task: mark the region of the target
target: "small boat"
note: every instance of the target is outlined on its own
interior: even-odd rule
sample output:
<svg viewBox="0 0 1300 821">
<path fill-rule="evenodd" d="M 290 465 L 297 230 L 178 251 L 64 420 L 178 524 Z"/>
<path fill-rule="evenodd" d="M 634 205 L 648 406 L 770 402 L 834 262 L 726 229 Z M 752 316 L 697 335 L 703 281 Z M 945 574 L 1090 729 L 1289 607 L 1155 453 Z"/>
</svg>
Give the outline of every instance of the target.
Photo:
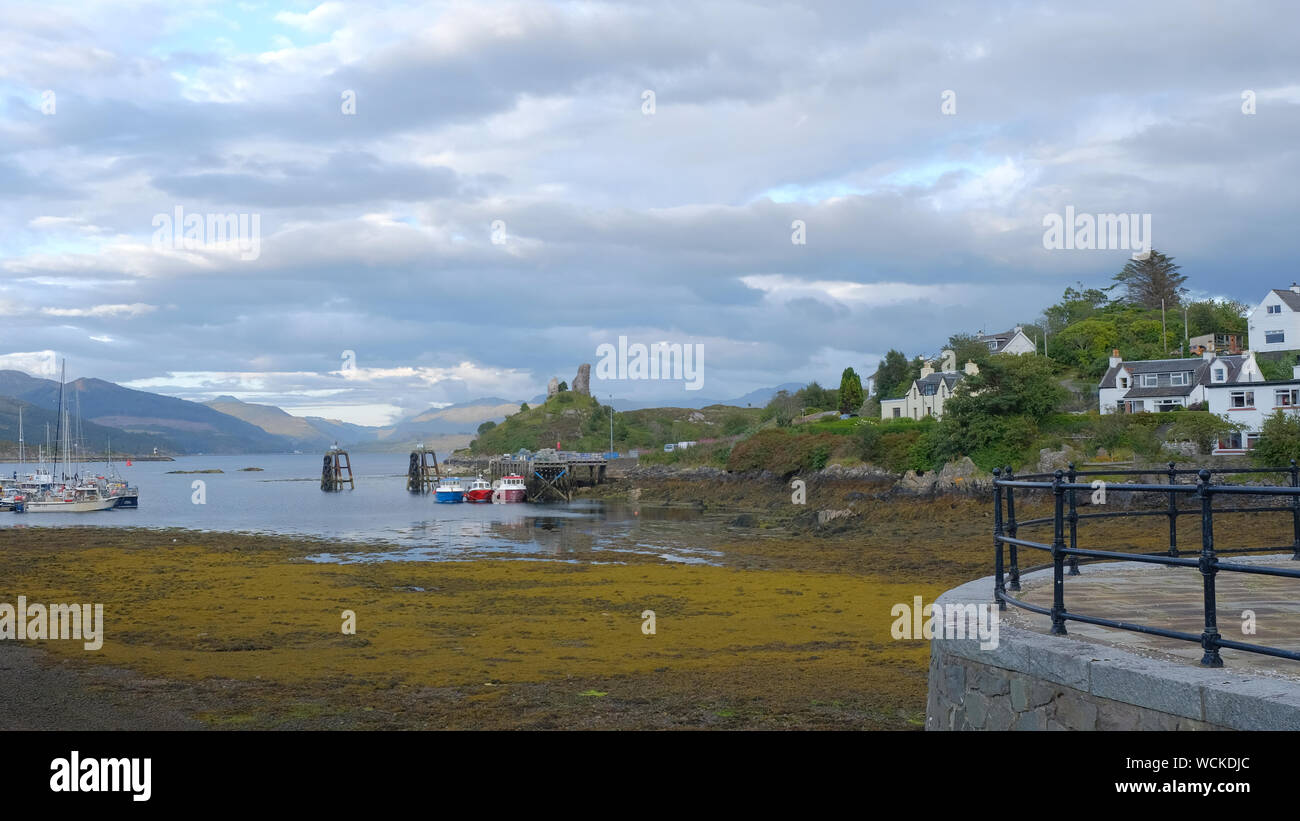
<svg viewBox="0 0 1300 821">
<path fill-rule="evenodd" d="M 526 485 L 523 475 L 507 475 L 495 482 L 492 498 L 493 503 L 513 503 L 524 502 L 526 497 Z"/>
<path fill-rule="evenodd" d="M 490 503 L 492 500 L 493 488 L 491 484 L 480 477 L 473 481 L 465 492 L 465 501 L 475 503 Z"/>
<path fill-rule="evenodd" d="M 454 478 L 448 478 L 443 480 L 435 487 L 435 500 L 439 503 L 460 503 L 465 501 L 465 489 L 461 480 Z"/>
</svg>

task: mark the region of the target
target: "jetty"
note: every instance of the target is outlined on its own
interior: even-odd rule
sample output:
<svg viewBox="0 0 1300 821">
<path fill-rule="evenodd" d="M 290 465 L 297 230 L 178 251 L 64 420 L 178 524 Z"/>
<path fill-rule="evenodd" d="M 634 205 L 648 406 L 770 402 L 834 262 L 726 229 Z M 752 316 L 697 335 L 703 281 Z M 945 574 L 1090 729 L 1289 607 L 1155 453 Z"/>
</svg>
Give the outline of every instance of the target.
<svg viewBox="0 0 1300 821">
<path fill-rule="evenodd" d="M 488 459 L 488 472 L 492 482 L 507 475 L 519 475 L 525 478 L 528 500 L 535 502 L 550 500 L 571 501 L 574 488 L 602 484 L 607 481 L 608 458 L 602 453 L 559 451 L 548 449 L 534 453 L 522 452 Z"/>
<path fill-rule="evenodd" d="M 347 451 L 339 449 L 336 444 L 325 453 L 322 467 L 321 486 L 322 491 L 341 491 L 345 484 L 351 489 L 355 489 L 354 480 L 350 464 L 350 456 Z"/>
</svg>

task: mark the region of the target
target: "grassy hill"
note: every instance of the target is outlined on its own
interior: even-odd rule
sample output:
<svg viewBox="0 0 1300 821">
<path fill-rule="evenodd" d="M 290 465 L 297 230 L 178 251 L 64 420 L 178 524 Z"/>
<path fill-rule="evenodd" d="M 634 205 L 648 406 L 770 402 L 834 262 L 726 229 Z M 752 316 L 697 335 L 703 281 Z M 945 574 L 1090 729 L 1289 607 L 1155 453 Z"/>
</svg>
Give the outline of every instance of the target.
<svg viewBox="0 0 1300 821">
<path fill-rule="evenodd" d="M 610 418 L 608 409 L 594 398 L 564 391 L 542 404 L 511 415 L 501 423 L 481 432 L 471 446 L 471 453 L 485 455 L 515 452 L 521 448 L 532 450 L 556 446 L 557 442 L 566 450 L 604 452 L 610 446 Z M 718 405 L 701 408 L 651 408 L 613 413 L 614 450 L 624 452 L 632 448 L 657 449 L 667 442 L 697 441 L 738 435 L 757 426 L 761 410 Z"/>
</svg>

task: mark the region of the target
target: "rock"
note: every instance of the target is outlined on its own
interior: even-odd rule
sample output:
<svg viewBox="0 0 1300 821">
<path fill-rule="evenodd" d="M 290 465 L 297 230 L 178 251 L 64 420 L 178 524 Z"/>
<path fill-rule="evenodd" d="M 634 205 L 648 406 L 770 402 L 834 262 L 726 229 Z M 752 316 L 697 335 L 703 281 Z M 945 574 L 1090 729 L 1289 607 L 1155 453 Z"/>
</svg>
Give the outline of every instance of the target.
<svg viewBox="0 0 1300 821">
<path fill-rule="evenodd" d="M 548 383 L 547 392 L 547 398 L 548 400 L 553 397 L 559 392 L 558 387 L 558 378 L 552 377 Z"/>
<path fill-rule="evenodd" d="M 826 509 L 817 511 L 817 519 L 818 525 L 823 525 L 836 519 L 854 516 L 854 511 L 850 509 L 835 510 L 833 509 Z"/>
<path fill-rule="evenodd" d="M 928 493 L 933 491 L 935 486 L 935 480 L 932 472 L 920 473 L 916 471 L 908 471 L 898 480 L 897 487 L 901 490 L 916 493 Z"/>
<path fill-rule="evenodd" d="M 590 372 L 591 368 L 590 364 L 584 363 L 579 366 L 572 385 L 572 391 L 580 395 L 590 396 Z"/>
<path fill-rule="evenodd" d="M 691 413 L 688 417 L 688 421 L 697 423 L 706 421 L 706 417 L 700 411 L 696 411 Z"/>
<path fill-rule="evenodd" d="M 1052 473 L 1056 470 L 1068 470 L 1069 462 L 1078 462 L 1077 455 L 1069 446 L 1065 446 L 1059 452 L 1045 447 L 1039 451 L 1039 457 L 1036 473 Z"/>
</svg>

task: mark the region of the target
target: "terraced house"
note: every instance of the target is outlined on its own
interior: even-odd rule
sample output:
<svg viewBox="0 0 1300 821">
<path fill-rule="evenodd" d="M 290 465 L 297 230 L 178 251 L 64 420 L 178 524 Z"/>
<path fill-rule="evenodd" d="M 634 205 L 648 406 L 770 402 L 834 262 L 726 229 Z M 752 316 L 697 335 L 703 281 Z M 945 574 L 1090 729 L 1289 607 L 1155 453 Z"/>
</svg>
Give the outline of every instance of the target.
<svg viewBox="0 0 1300 821">
<path fill-rule="evenodd" d="M 1099 409 L 1101 413 L 1130 413 L 1167 411 L 1208 401 L 1208 390 L 1260 383 L 1264 380 L 1252 351 L 1234 355 L 1220 355 L 1208 350 L 1201 357 L 1124 362 L 1117 351 L 1113 350 L 1109 362 L 1109 367 L 1099 384 Z"/>
</svg>

